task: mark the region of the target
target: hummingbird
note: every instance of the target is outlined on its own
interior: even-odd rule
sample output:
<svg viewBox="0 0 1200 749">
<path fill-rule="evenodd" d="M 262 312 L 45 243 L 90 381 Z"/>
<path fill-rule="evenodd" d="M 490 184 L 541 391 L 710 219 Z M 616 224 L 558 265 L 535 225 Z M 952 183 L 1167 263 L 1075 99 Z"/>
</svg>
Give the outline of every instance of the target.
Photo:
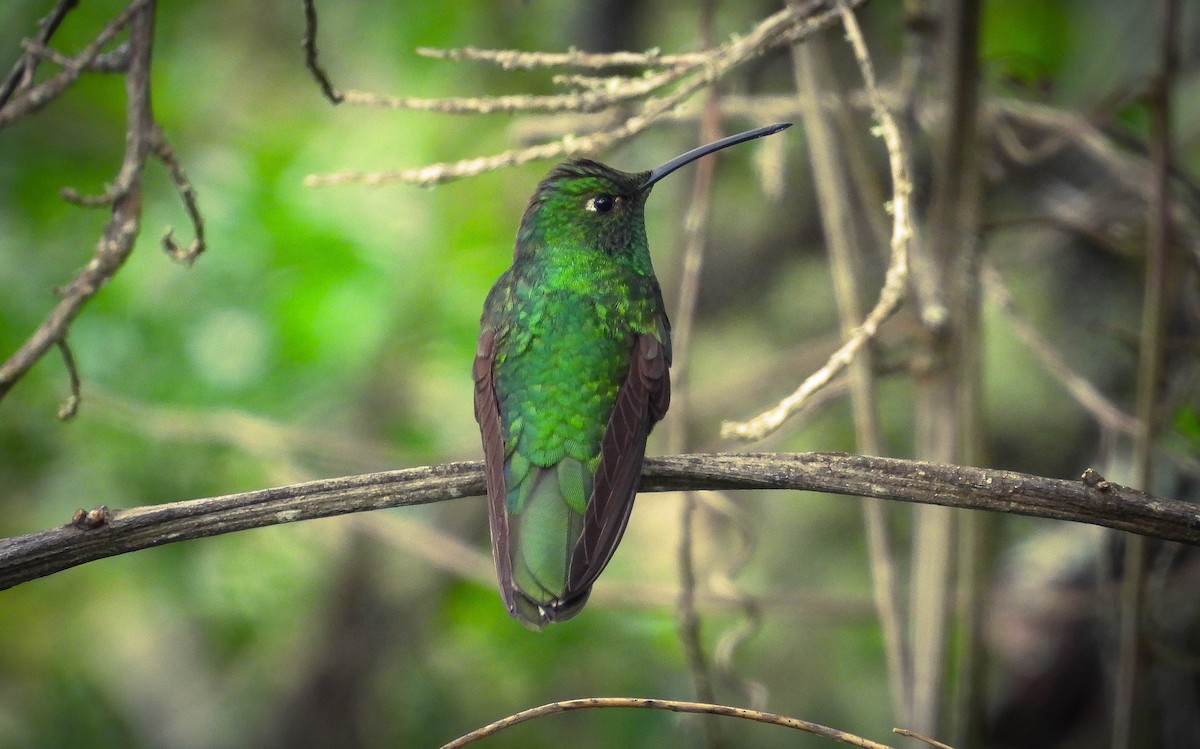
<svg viewBox="0 0 1200 749">
<path fill-rule="evenodd" d="M 627 173 L 586 158 L 570 159 L 554 167 L 537 186 L 518 227 L 512 265 L 502 274 L 486 297 L 473 367 L 475 417 L 482 435 L 492 546 L 501 595 L 510 614 L 532 630 L 573 617 L 584 607 L 592 586 L 613 555 L 625 529 L 639 484 L 647 438 L 670 404 L 671 329 L 650 257 L 643 208 L 653 185 L 681 167 L 714 151 L 781 131 L 789 122 L 739 133 L 693 149 L 650 171 Z"/>
</svg>

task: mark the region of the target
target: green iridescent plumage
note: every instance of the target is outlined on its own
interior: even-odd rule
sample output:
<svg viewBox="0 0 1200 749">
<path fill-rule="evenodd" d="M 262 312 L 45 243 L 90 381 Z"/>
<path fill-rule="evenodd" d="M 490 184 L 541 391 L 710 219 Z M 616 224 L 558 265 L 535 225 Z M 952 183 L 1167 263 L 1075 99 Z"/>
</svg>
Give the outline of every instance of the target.
<svg viewBox="0 0 1200 749">
<path fill-rule="evenodd" d="M 670 335 L 668 321 L 649 255 L 643 213 L 650 187 L 661 177 L 705 153 L 787 127 L 778 126 L 745 133 L 688 153 L 651 172 L 625 173 L 583 158 L 557 165 L 539 185 L 522 219 L 512 265 L 497 282 L 486 300 L 474 369 L 476 414 L 483 438 L 494 554 L 503 597 L 511 614 L 533 628 L 573 616 L 585 603 L 592 584 L 611 557 L 625 529 L 640 476 L 647 434 L 666 411 L 669 400 Z"/>
</svg>

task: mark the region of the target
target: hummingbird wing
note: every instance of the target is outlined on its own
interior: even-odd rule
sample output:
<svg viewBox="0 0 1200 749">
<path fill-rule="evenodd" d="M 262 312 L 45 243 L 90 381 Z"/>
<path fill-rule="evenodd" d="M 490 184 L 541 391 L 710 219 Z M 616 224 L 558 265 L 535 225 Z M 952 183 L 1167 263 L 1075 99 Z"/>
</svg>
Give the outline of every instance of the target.
<svg viewBox="0 0 1200 749">
<path fill-rule="evenodd" d="M 483 440 L 492 547 L 502 598 L 510 613 L 531 628 L 540 629 L 549 622 L 567 619 L 579 611 L 587 600 L 588 588 L 572 592 L 567 581 L 572 550 L 583 531 L 583 516 L 593 480 L 583 463 L 566 455 L 551 466 L 534 465 L 511 446 L 507 449 L 494 372 L 498 330 L 485 327 L 479 338 L 472 374 L 475 381 L 475 413 Z"/>
<path fill-rule="evenodd" d="M 565 600 L 586 593 L 612 557 L 625 529 L 639 484 L 647 437 L 655 423 L 666 414 L 670 397 L 669 363 L 670 351 L 653 335 L 642 334 L 637 337 L 627 377 L 619 392 L 601 442 L 600 457 L 585 515 L 582 535 L 574 550 Z M 666 324 L 664 318 L 660 325 L 664 333 Z"/>
<path fill-rule="evenodd" d="M 504 469 L 505 455 L 501 422 L 493 381 L 493 367 L 496 333 L 495 329 L 484 329 L 479 337 L 472 372 L 475 384 L 474 405 L 475 417 L 480 426 L 484 451 L 485 477 L 489 507 L 489 521 L 493 555 L 501 585 L 501 593 L 507 608 L 512 611 L 515 605 L 512 585 L 512 565 L 507 550 L 509 542 L 508 518 L 505 509 L 505 496 Z"/>
<path fill-rule="evenodd" d="M 566 619 L 580 610 L 594 582 L 612 557 L 626 527 L 640 479 L 646 441 L 652 426 L 666 414 L 670 396 L 668 352 L 654 335 L 638 335 L 626 380 L 620 389 L 601 441 L 600 459 L 592 486 L 580 536 L 572 554 L 567 585 L 556 604 L 536 613 L 525 610 L 530 608 L 513 585 L 512 560 L 509 555 L 510 519 L 506 509 L 505 452 L 502 428 L 493 377 L 497 331 L 486 328 L 479 337 L 473 366 L 475 416 L 482 434 L 493 555 L 497 568 L 502 597 L 507 608 L 540 627 L 549 621 Z"/>
</svg>

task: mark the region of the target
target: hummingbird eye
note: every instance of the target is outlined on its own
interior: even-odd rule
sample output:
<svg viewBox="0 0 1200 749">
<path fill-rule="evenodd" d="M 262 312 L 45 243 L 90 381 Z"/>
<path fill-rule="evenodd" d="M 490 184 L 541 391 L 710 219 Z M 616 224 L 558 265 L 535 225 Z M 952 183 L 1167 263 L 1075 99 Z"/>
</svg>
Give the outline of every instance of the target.
<svg viewBox="0 0 1200 749">
<path fill-rule="evenodd" d="M 602 214 L 606 214 L 610 212 L 619 204 L 620 198 L 609 194 L 599 194 L 588 199 L 584 206 L 586 210 Z"/>
</svg>

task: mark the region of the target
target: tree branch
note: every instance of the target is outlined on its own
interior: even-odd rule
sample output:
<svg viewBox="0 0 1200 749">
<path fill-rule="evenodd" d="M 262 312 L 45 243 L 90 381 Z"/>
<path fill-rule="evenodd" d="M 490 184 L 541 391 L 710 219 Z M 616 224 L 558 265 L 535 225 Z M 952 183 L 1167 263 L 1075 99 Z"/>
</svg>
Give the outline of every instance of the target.
<svg viewBox="0 0 1200 749">
<path fill-rule="evenodd" d="M 120 169 L 112 184 L 100 195 L 86 196 L 66 187 L 61 197 L 83 207 L 110 207 L 111 214 L 89 262 L 58 293 L 60 300 L 30 337 L 0 365 L 0 400 L 6 395 L 25 374 L 55 346 L 63 353 L 71 385 L 71 396 L 59 411 L 59 418 L 71 418 L 80 404 L 80 383 L 77 368 L 65 341 L 71 324 L 87 302 L 120 270 L 131 253 L 141 229 L 142 207 L 142 178 L 147 160 L 153 155 L 163 163 L 175 186 L 194 229 L 194 239 L 186 248 L 177 245 L 169 228 L 161 241 L 165 251 L 174 258 L 189 265 L 205 249 L 204 226 L 194 190 L 153 115 L 151 91 L 151 68 L 156 7 L 154 0 L 132 0 L 78 55 L 63 62 L 63 71 L 30 89 L 18 89 L 20 93 L 0 109 L 0 128 L 35 113 L 68 89 L 73 82 L 98 59 L 101 50 L 128 26 L 129 38 L 119 49 L 125 71 L 126 105 L 126 146 Z M 43 33 L 36 42 L 41 50 L 47 35 Z"/>
<path fill-rule="evenodd" d="M 1200 546 L 1200 506 L 1109 483 L 1090 470 L 1082 481 L 1054 479 L 1002 470 L 930 464 L 920 461 L 831 453 L 768 453 L 764 454 L 692 454 L 646 459 L 641 490 L 649 492 L 703 489 L 792 489 L 952 506 L 1093 524 Z M 302 520 L 384 508 L 425 504 L 485 493 L 481 462 L 462 462 L 337 478 L 235 494 L 118 510 L 79 511 L 73 523 L 61 527 L 0 540 L 0 590 L 96 560 L 169 543 Z"/>
<path fill-rule="evenodd" d="M 32 81 L 36 67 L 41 57 L 28 50 L 18 60 L 9 74 L 0 84 L 0 109 L 4 106 L 16 90 Z M 49 15 L 40 20 L 38 33 L 32 43 L 44 47 L 49 41 L 69 12 L 78 5 L 78 0 L 59 0 Z"/>
<path fill-rule="evenodd" d="M 150 99 L 150 74 L 154 21 L 154 4 L 149 0 L 135 0 L 107 26 L 78 58 L 81 66 L 98 52 L 104 40 L 129 23 L 131 58 L 126 80 L 127 102 L 127 130 L 125 155 L 114 185 L 107 191 L 104 203 L 112 205 L 112 212 L 91 260 L 60 293 L 61 299 L 46 319 L 26 342 L 0 366 L 0 399 L 50 349 L 65 339 L 70 324 L 85 304 L 122 266 L 132 250 L 140 228 L 142 201 L 141 176 L 150 148 L 154 123 Z M 12 102 L 0 114 L 0 125 L 11 107 L 20 110 L 21 103 L 33 98 L 40 88 L 74 70 L 68 67 L 59 75 Z"/>
<path fill-rule="evenodd" d="M 0 129 L 43 108 L 68 89 L 101 53 L 102 49 L 116 37 L 151 0 L 134 0 L 108 23 L 87 46 L 56 74 L 35 87 L 23 90 L 17 98 L 5 101 L 0 111 Z M 38 42 L 44 41 L 39 37 Z"/>
<path fill-rule="evenodd" d="M 577 108 L 598 106 L 628 99 L 621 91 L 635 89 L 634 97 L 651 93 L 669 82 L 679 82 L 675 89 L 661 96 L 643 99 L 634 112 L 609 128 L 583 135 L 569 133 L 552 141 L 497 154 L 395 171 L 369 172 L 347 171 L 305 177 L 304 184 L 311 187 L 357 183 L 372 185 L 399 182 L 427 186 L 538 160 L 593 153 L 618 145 L 666 118 L 682 103 L 744 63 L 760 56 L 769 50 L 790 43 L 831 25 L 839 15 L 820 0 L 812 0 L 799 9 L 788 7 L 765 18 L 745 35 L 733 35 L 728 42 L 701 53 L 694 61 L 648 78 L 628 78 L 613 90 L 600 95 L 595 92 L 549 97 L 507 97 L 476 99 L 415 100 L 355 92 L 354 102 L 452 112 L 517 111 L 559 111 L 567 104 Z M 544 54 L 474 50 L 472 59 L 508 59 L 504 55 L 514 55 L 526 64 Z M 552 60 L 575 58 L 575 53 L 547 56 Z M 444 55 L 447 59 L 463 59 L 465 53 L 451 52 Z M 852 4 L 860 4 L 866 0 L 853 0 Z"/>
</svg>

